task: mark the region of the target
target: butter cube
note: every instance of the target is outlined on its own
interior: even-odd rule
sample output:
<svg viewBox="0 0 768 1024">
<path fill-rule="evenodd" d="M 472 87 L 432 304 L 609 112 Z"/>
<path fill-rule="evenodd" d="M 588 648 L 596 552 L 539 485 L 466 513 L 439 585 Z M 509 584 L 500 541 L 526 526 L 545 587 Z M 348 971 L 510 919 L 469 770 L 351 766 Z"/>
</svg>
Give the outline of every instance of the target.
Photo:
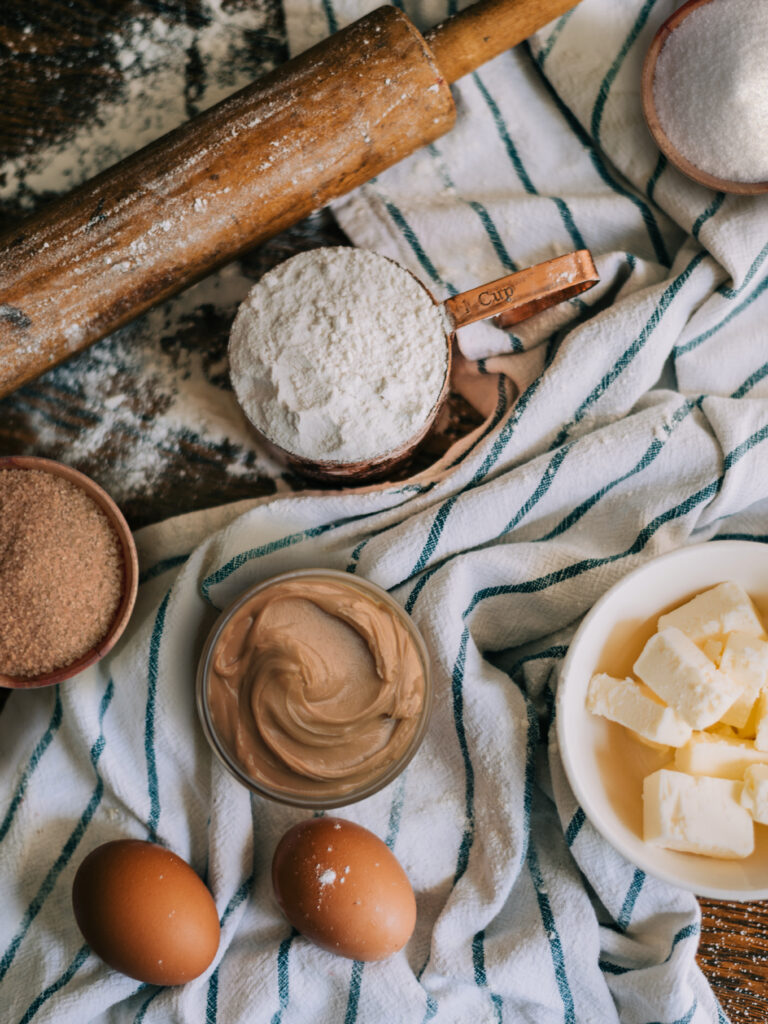
<svg viewBox="0 0 768 1024">
<path fill-rule="evenodd" d="M 643 792 L 643 819 L 644 839 L 653 844 L 675 850 L 731 859 L 748 856 L 754 850 L 754 826 L 750 813 L 739 803 L 743 784 L 730 780 L 707 777 L 696 777 L 661 768 L 644 779 Z"/>
<path fill-rule="evenodd" d="M 764 824 L 768 824 L 768 765 L 761 764 L 750 766 L 745 774 L 744 783 L 740 800 L 742 805 L 750 814 L 754 821 Z"/>
<path fill-rule="evenodd" d="M 768 691 L 764 690 L 760 695 L 756 703 L 753 715 L 755 727 L 755 747 L 760 751 L 768 752 Z"/>
<path fill-rule="evenodd" d="M 740 695 L 742 686 L 718 670 L 694 642 L 676 627 L 669 627 L 649 638 L 633 668 L 638 677 L 695 729 L 703 729 L 715 723 Z"/>
<path fill-rule="evenodd" d="M 629 678 L 619 680 L 603 672 L 592 677 L 588 689 L 587 706 L 593 713 L 603 716 L 628 728 L 647 741 L 665 746 L 679 747 L 688 742 L 692 734 L 691 726 L 682 719 L 675 710 L 662 703 L 651 690 Z"/>
<path fill-rule="evenodd" d="M 751 765 L 761 763 L 768 764 L 768 753 L 757 749 L 754 743 L 748 740 L 703 732 L 695 732 L 688 744 L 676 750 L 674 762 L 676 770 L 695 775 L 712 776 L 734 780 L 743 780 L 746 771 Z"/>
<path fill-rule="evenodd" d="M 724 647 L 723 641 L 710 637 L 702 642 L 700 646 L 703 652 L 715 665 L 716 667 L 720 667 L 720 662 Z"/>
<path fill-rule="evenodd" d="M 733 582 L 724 582 L 701 594 L 669 613 L 660 616 L 657 627 L 659 631 L 672 627 L 678 628 L 696 643 L 701 643 L 709 637 L 738 631 L 755 636 L 762 636 L 764 632 L 763 626 L 749 597 L 741 586 Z"/>
<path fill-rule="evenodd" d="M 735 632 L 728 635 L 719 666 L 720 670 L 743 687 L 740 695 L 722 717 L 723 723 L 742 728 L 747 724 L 752 708 L 761 690 L 768 682 L 768 642 L 744 633 Z"/>
</svg>

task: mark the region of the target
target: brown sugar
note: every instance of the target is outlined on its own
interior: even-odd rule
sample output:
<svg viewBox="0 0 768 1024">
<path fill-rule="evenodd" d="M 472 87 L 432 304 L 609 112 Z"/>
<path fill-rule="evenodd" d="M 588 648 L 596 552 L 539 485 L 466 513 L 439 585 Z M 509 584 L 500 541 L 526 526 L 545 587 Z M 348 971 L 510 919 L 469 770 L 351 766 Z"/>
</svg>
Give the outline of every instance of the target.
<svg viewBox="0 0 768 1024">
<path fill-rule="evenodd" d="M 123 594 L 123 561 L 119 538 L 104 513 L 82 489 L 65 479 L 43 471 L 12 469 L 0 471 L 0 674 L 25 678 L 35 677 L 72 664 L 104 639 L 112 624 Z"/>
</svg>

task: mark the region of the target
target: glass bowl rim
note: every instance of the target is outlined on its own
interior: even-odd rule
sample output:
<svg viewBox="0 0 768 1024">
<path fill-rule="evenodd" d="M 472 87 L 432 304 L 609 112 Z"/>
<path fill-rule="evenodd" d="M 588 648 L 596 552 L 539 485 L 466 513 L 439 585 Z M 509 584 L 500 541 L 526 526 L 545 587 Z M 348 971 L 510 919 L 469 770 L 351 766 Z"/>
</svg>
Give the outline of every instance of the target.
<svg viewBox="0 0 768 1024">
<path fill-rule="evenodd" d="M 430 658 L 424 639 L 410 616 L 386 590 L 371 581 L 340 570 L 315 567 L 290 570 L 271 576 L 250 586 L 223 609 L 208 633 L 198 664 L 195 687 L 198 716 L 205 736 L 213 752 L 224 767 L 242 784 L 253 792 L 283 805 L 312 810 L 328 810 L 349 805 L 371 796 L 392 782 L 406 767 L 420 746 L 426 733 L 433 705 L 433 684 Z M 378 775 L 358 788 L 336 796 L 307 796 L 276 789 L 246 774 L 228 753 L 214 729 L 208 706 L 206 687 L 212 654 L 223 629 L 240 607 L 257 594 L 270 587 L 293 579 L 333 579 L 384 603 L 404 626 L 415 646 L 421 665 L 424 681 L 424 697 L 418 723 L 405 750 Z"/>
</svg>

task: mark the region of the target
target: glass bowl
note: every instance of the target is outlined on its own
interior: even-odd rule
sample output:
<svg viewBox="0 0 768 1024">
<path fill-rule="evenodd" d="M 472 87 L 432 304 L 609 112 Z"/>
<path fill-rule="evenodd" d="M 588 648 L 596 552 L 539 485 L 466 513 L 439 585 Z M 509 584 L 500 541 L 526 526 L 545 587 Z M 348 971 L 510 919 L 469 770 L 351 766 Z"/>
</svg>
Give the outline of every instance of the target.
<svg viewBox="0 0 768 1024">
<path fill-rule="evenodd" d="M 412 759 L 425 734 L 431 709 L 433 689 L 429 659 L 424 641 L 409 616 L 383 589 L 366 580 L 341 571 L 322 569 L 304 569 L 274 576 L 249 588 L 222 612 L 208 636 L 199 662 L 196 684 L 197 706 L 202 728 L 214 753 L 236 779 L 255 793 L 287 805 L 318 810 L 344 806 L 366 798 L 392 782 Z M 344 776 L 330 777 L 297 771 L 291 764 L 296 748 L 286 744 L 287 761 L 276 751 L 286 735 L 273 727 L 277 718 L 291 726 L 300 717 L 302 735 L 307 735 L 302 717 L 307 706 L 319 714 L 309 727 L 329 729 L 310 749 L 315 761 L 321 760 L 318 749 L 334 750 L 338 734 L 347 742 L 346 723 L 320 693 L 307 666 L 319 665 L 321 676 L 333 662 L 314 651 L 311 641 L 313 628 L 294 633 L 284 644 L 286 662 L 275 670 L 275 661 L 259 661 L 264 668 L 258 679 L 266 680 L 281 702 L 275 711 L 262 701 L 265 683 L 258 686 L 252 660 L 276 649 L 264 643 L 248 654 L 249 663 L 244 673 L 248 679 L 246 695 L 219 681 L 222 676 L 219 641 L 233 644 L 226 669 L 240 661 L 238 654 L 250 633 L 252 620 L 240 631 L 226 629 L 244 606 L 270 591 L 297 599 L 310 599 L 311 587 L 324 583 L 347 590 L 350 601 L 360 602 L 363 616 L 378 606 L 384 610 L 387 623 L 408 649 L 397 647 L 392 663 L 407 670 L 406 658 L 415 660 L 423 687 L 420 702 L 413 714 L 371 716 L 366 721 L 397 721 L 390 734 L 406 729 L 390 759 L 377 745 L 360 756 L 370 756 L 376 767 L 362 777 L 357 764 Z M 216 723 L 216 714 L 212 709 L 212 682 L 224 696 L 227 712 L 219 711 L 219 721 L 233 722 L 236 733 L 258 736 L 252 772 Z M 355 630 L 358 635 L 352 646 L 364 642 L 371 649 L 360 630 L 344 623 L 348 605 L 337 618 L 320 609 L 320 591 L 315 590 L 313 617 L 318 609 L 330 619 L 326 628 L 325 619 L 315 619 L 315 628 L 326 629 L 329 642 L 335 630 Z M 344 685 L 344 673 L 334 674 L 332 667 L 326 678 L 331 687 Z M 290 595 L 275 588 L 299 582 L 301 589 Z"/>
</svg>

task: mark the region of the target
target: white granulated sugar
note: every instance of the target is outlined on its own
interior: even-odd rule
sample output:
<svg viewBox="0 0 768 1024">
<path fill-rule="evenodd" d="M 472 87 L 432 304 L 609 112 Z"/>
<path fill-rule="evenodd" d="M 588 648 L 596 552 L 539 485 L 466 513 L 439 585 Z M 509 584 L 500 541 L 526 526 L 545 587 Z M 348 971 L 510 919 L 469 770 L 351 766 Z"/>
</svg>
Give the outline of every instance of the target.
<svg viewBox="0 0 768 1024">
<path fill-rule="evenodd" d="M 231 378 L 240 404 L 251 422 L 277 445 L 294 454 L 317 461 L 354 462 L 381 456 L 402 446 L 420 431 L 439 397 L 447 367 L 446 325 L 442 308 L 435 305 L 422 285 L 399 265 L 373 252 L 339 247 L 317 249 L 297 255 L 266 274 L 249 293 L 234 322 L 229 347 Z"/>
<path fill-rule="evenodd" d="M 654 80 L 654 101 L 662 128 L 673 145 L 696 167 L 715 176 L 742 182 L 768 181 L 768 2 L 764 0 L 712 0 L 688 15 L 670 35 L 659 55 Z"/>
<path fill-rule="evenodd" d="M 319 877 L 319 883 L 324 886 L 331 884 L 336 880 L 336 874 L 334 870 L 330 869 L 326 869 Z"/>
</svg>

